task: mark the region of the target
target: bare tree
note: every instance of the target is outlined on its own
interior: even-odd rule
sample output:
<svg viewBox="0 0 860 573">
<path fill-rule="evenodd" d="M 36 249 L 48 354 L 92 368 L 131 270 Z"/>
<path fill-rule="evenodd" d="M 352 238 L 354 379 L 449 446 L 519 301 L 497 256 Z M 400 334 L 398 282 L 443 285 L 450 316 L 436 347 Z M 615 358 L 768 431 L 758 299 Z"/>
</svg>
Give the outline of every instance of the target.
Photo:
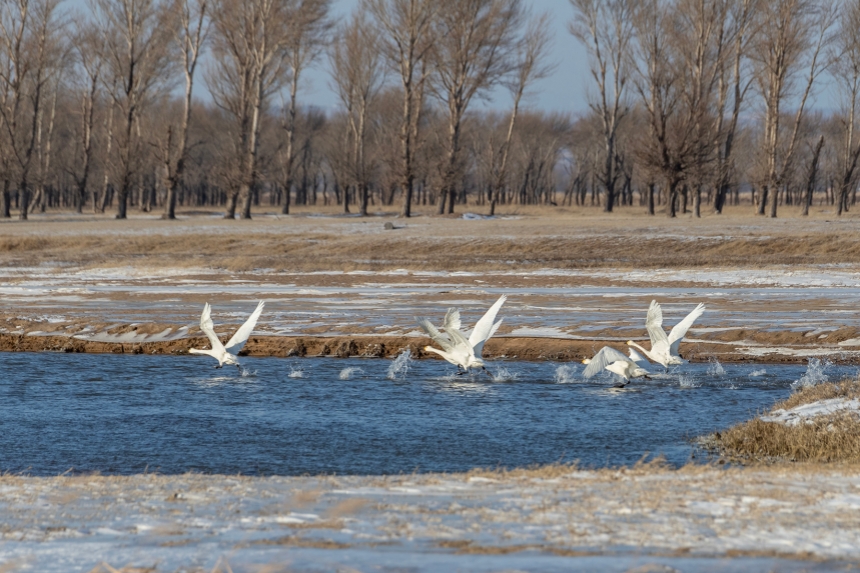
<svg viewBox="0 0 860 573">
<path fill-rule="evenodd" d="M 415 175 L 415 159 L 419 136 L 420 116 L 424 99 L 424 89 L 428 71 L 427 56 L 434 42 L 436 29 L 434 22 L 443 3 L 433 0 L 366 0 L 366 5 L 374 17 L 384 38 L 380 45 L 387 60 L 399 73 L 403 94 L 402 114 L 400 128 L 401 158 L 401 182 L 404 198 L 401 214 L 405 217 L 411 216 Z"/>
<path fill-rule="evenodd" d="M 844 4 L 839 18 L 840 22 L 832 55 L 833 66 L 832 71 L 840 98 L 839 107 L 839 115 L 842 126 L 842 144 L 840 152 L 836 209 L 837 216 L 844 211 L 848 210 L 849 192 L 852 185 L 856 185 L 856 170 L 860 152 L 860 139 L 857 135 L 857 109 L 860 98 L 860 2 L 850 1 Z"/>
<path fill-rule="evenodd" d="M 635 87 L 647 115 L 648 135 L 640 140 L 639 153 L 647 171 L 658 174 L 663 180 L 667 194 L 667 213 L 669 217 L 676 217 L 679 186 L 706 162 L 713 147 L 709 138 L 707 93 L 702 84 L 707 76 L 690 75 L 691 69 L 677 53 L 678 41 L 673 35 L 683 33 L 674 11 L 662 0 L 643 0 L 637 7 L 634 20 L 636 33 L 636 64 Z"/>
<path fill-rule="evenodd" d="M 776 218 L 780 190 L 792 165 L 804 112 L 815 82 L 826 66 L 821 55 L 831 38 L 830 31 L 836 11 L 830 3 L 811 0 L 764 0 L 760 13 L 760 22 L 755 39 L 752 43 L 752 52 L 755 65 L 755 78 L 765 109 L 763 145 L 765 172 L 758 212 L 763 215 L 768 198 L 770 198 L 770 217 Z M 784 103 L 791 95 L 796 95 L 799 102 L 786 139 L 782 123 Z M 793 94 L 799 75 L 805 71 L 805 76 L 800 84 L 799 93 Z"/>
<path fill-rule="evenodd" d="M 174 35 L 172 28 L 174 22 L 164 0 L 91 0 L 97 24 L 105 39 L 106 56 L 109 73 L 102 83 L 121 114 L 122 120 L 121 129 L 114 132 L 119 160 L 119 184 L 117 188 L 117 219 L 127 218 L 128 197 L 138 175 L 138 164 L 142 155 L 139 122 L 141 111 L 169 81 L 169 68 L 172 62 L 170 51 Z"/>
<path fill-rule="evenodd" d="M 752 80 L 744 73 L 745 63 L 749 58 L 748 47 L 760 0 L 741 0 L 736 2 L 729 2 L 728 22 L 723 34 L 724 42 L 732 46 L 730 53 L 718 62 L 719 72 L 718 95 L 716 109 L 717 130 L 716 175 L 714 203 L 714 212 L 722 213 L 731 182 L 735 145 L 741 111 Z M 729 102 L 731 102 L 731 113 L 727 116 Z"/>
<path fill-rule="evenodd" d="M 548 31 L 550 22 L 550 16 L 545 13 L 530 19 L 524 35 L 518 42 L 517 57 L 512 80 L 507 82 L 513 101 L 505 138 L 493 162 L 494 173 L 490 211 L 490 215 L 495 214 L 495 208 L 506 179 L 509 151 L 521 101 L 528 87 L 536 80 L 546 77 L 553 72 L 554 66 L 544 63 L 552 39 Z"/>
<path fill-rule="evenodd" d="M 298 88 L 301 74 L 317 57 L 327 41 L 331 25 L 328 16 L 330 0 L 299 0 L 289 20 L 289 36 L 286 42 L 287 56 L 286 62 L 290 72 L 289 93 L 289 104 L 285 108 L 281 126 L 287 136 L 285 146 L 281 151 L 282 181 L 285 194 L 282 214 L 289 214 L 291 189 L 293 185 L 295 153 L 294 149 L 295 141 Z"/>
<path fill-rule="evenodd" d="M 215 66 L 206 80 L 217 105 L 230 113 L 236 122 L 235 145 L 236 161 L 225 218 L 234 219 L 239 196 L 243 198 L 242 219 L 249 219 L 253 195 L 258 179 L 259 138 L 262 118 L 268 98 L 280 88 L 284 81 L 287 54 L 285 48 L 289 39 L 289 20 L 291 12 L 287 3 L 276 0 L 217 0 L 212 15 L 214 27 L 213 50 L 215 54 Z"/>
<path fill-rule="evenodd" d="M 169 125 L 166 138 L 161 147 L 160 154 L 166 178 L 165 184 L 167 192 L 162 218 L 171 220 L 175 219 L 175 212 L 177 193 L 184 174 L 188 153 L 188 132 L 192 106 L 193 83 L 198 60 L 208 32 L 208 0 L 180 0 L 174 7 L 174 13 L 180 24 L 176 39 L 180 49 L 184 79 L 183 111 L 178 128 L 175 134 L 173 124 Z"/>
<path fill-rule="evenodd" d="M 99 96 L 104 65 L 104 40 L 98 30 L 93 27 L 91 23 L 81 18 L 77 18 L 74 23 L 75 28 L 72 45 L 77 71 L 74 75 L 78 82 L 78 90 L 80 94 L 80 110 L 79 154 L 75 155 L 70 171 L 74 179 L 77 190 L 76 211 L 81 214 L 86 198 L 89 181 L 94 161 L 93 135 L 95 124 L 95 114 L 97 102 Z M 95 198 L 93 196 L 93 212 L 97 210 Z"/>
<path fill-rule="evenodd" d="M 371 102 L 377 95 L 382 85 L 384 71 L 380 53 L 374 40 L 371 27 L 362 11 L 356 11 L 348 22 L 338 29 L 335 42 L 331 45 L 330 56 L 331 77 L 337 93 L 346 111 L 350 134 L 353 146 L 352 157 L 352 176 L 360 201 L 360 214 L 366 217 L 368 205 L 368 168 L 365 148 L 368 120 L 368 113 Z"/>
<path fill-rule="evenodd" d="M 434 92 L 448 109 L 448 131 L 446 155 L 442 167 L 442 186 L 439 197 L 438 213 L 443 214 L 447 208 L 449 213 L 453 212 L 458 179 L 461 174 L 460 155 L 461 126 L 464 114 L 474 97 L 493 87 L 512 71 L 512 58 L 516 34 L 521 21 L 521 6 L 519 0 L 449 0 L 441 10 L 437 25 L 436 40 L 432 49 L 434 76 Z"/>
<path fill-rule="evenodd" d="M 606 193 L 604 211 L 611 212 L 615 202 L 615 191 L 619 176 L 618 129 L 629 108 L 626 100 L 627 84 L 631 75 L 630 64 L 630 44 L 633 40 L 633 26 L 634 4 L 633 0 L 570 0 L 575 12 L 574 20 L 569 25 L 570 32 L 585 46 L 589 54 L 590 70 L 597 87 L 597 94 L 589 103 L 590 108 L 601 119 L 604 157 L 601 170 L 598 175 Z"/>
<path fill-rule="evenodd" d="M 38 167 L 39 146 L 44 101 L 48 84 L 58 69 L 58 60 L 62 50 L 59 39 L 62 30 L 56 19 L 58 0 L 14 0 L 2 4 L 0 15 L 0 35 L 6 65 L 0 67 L 0 88 L 4 92 L 0 115 L 4 130 L 6 152 L 10 160 L 4 163 L 7 170 L 7 182 L 4 186 L 4 215 L 8 216 L 9 206 L 8 180 L 14 168 L 19 199 L 19 219 L 28 219 L 31 189 Z"/>
</svg>

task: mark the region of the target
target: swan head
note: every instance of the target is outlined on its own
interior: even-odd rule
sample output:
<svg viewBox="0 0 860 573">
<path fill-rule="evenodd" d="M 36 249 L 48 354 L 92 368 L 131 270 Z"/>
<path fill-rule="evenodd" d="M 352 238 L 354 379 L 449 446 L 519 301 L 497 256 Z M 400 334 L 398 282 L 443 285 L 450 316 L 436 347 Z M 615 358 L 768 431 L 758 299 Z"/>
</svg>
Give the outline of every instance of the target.
<svg viewBox="0 0 860 573">
<path fill-rule="evenodd" d="M 667 365 L 679 365 L 684 364 L 687 362 L 686 361 L 679 357 L 675 356 L 670 356 L 668 360 L 667 361 Z"/>
<path fill-rule="evenodd" d="M 637 367 L 633 369 L 632 373 L 632 377 L 639 377 L 646 376 L 650 373 L 648 371 L 640 367 Z"/>
<path fill-rule="evenodd" d="M 633 346 L 635 345 L 634 341 L 630 340 L 629 340 L 625 343 L 629 346 Z"/>
</svg>

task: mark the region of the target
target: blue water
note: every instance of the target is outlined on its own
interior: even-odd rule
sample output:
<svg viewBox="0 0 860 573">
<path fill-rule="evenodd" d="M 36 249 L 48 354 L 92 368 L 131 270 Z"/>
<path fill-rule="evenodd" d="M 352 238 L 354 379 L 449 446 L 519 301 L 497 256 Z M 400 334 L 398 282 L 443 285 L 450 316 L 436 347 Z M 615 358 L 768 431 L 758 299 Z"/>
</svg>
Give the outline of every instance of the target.
<svg viewBox="0 0 860 573">
<path fill-rule="evenodd" d="M 395 381 L 386 377 L 391 360 L 244 358 L 245 376 L 235 368 L 212 369 L 213 362 L 205 357 L 31 353 L 0 353 L 0 471 L 52 476 L 66 471 L 129 474 L 149 471 L 170 474 L 188 472 L 263 475 L 336 474 L 388 474 L 406 472 L 456 472 L 478 467 L 508 467 L 576 460 L 588 468 L 634 463 L 645 455 L 663 454 L 674 465 L 690 460 L 693 437 L 735 424 L 790 394 L 790 384 L 807 371 L 803 365 L 724 365 L 725 374 L 716 373 L 713 364 L 690 364 L 621 390 L 611 390 L 609 378 L 580 379 L 581 365 L 549 363 L 495 362 L 488 367 L 506 382 L 492 381 L 488 375 L 454 376 L 455 368 L 440 361 L 414 361 Z M 832 380 L 857 372 L 856 367 L 833 366 L 826 371 Z M 300 369 L 304 377 L 289 376 Z"/>
</svg>

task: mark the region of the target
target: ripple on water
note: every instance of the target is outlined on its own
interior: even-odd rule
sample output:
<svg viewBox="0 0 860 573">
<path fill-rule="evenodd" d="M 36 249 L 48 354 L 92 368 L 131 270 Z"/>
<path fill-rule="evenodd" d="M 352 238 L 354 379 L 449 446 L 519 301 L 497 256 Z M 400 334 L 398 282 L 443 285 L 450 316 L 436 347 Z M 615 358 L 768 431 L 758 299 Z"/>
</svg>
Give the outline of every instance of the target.
<svg viewBox="0 0 860 573">
<path fill-rule="evenodd" d="M 665 455 L 670 463 L 683 464 L 690 458 L 690 438 L 734 424 L 788 396 L 792 382 L 809 376 L 813 365 L 768 365 L 742 364 L 727 366 L 719 377 L 709 372 L 713 364 L 689 364 L 633 382 L 623 391 L 611 390 L 611 375 L 582 380 L 579 365 L 569 363 L 496 361 L 486 364 L 493 377 L 481 371 L 458 376 L 454 367 L 441 361 L 411 361 L 397 384 L 388 379 L 391 360 L 317 358 L 305 360 L 243 357 L 243 367 L 255 375 L 245 378 L 235 369 L 213 369 L 207 361 L 191 356 L 108 355 L 15 353 L 0 355 L 0 470 L 53 476 L 68 470 L 128 474 L 147 470 L 170 474 L 190 471 L 231 474 L 393 474 L 417 471 L 455 472 L 478 467 L 519 466 L 577 460 L 589 467 L 636 463 L 646 452 Z M 832 379 L 857 372 L 855 368 L 830 365 L 826 374 Z M 286 383 L 299 373 L 302 383 Z M 635 431 L 625 431 L 635 420 Z"/>
</svg>

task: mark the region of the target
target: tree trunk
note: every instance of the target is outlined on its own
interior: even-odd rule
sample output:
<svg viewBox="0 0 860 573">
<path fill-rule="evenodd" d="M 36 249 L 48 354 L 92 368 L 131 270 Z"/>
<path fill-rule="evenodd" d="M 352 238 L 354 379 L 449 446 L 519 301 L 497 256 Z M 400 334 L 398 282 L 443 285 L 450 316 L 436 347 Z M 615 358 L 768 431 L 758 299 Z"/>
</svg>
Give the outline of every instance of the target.
<svg viewBox="0 0 860 573">
<path fill-rule="evenodd" d="M 655 215 L 655 187 L 654 183 L 649 183 L 648 188 L 648 215 Z"/>
<path fill-rule="evenodd" d="M 814 150 L 812 159 L 808 173 L 806 185 L 806 191 L 803 203 L 802 214 L 804 216 L 808 216 L 809 207 L 812 203 L 813 196 L 817 175 L 819 158 L 824 142 L 824 137 L 822 134 Z"/>
</svg>

